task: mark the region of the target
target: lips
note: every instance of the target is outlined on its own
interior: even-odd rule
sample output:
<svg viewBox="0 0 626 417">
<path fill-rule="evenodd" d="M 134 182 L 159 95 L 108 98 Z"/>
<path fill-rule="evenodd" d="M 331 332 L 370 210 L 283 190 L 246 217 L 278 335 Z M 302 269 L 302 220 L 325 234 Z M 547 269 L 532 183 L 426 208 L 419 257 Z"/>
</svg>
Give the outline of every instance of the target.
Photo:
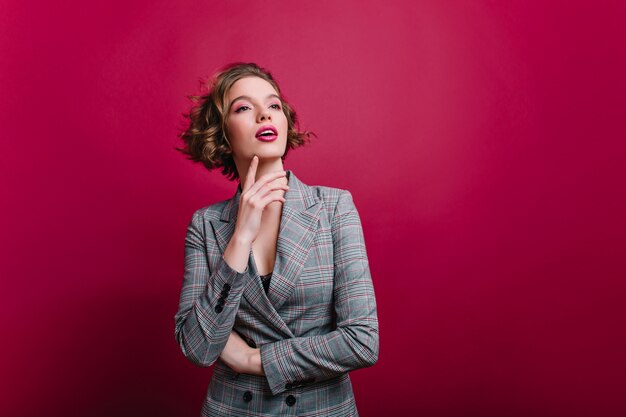
<svg viewBox="0 0 626 417">
<path fill-rule="evenodd" d="M 270 125 L 265 125 L 260 128 L 256 133 L 256 138 L 262 141 L 264 141 L 268 142 L 277 139 L 278 132 L 277 131 L 275 127 Z"/>
</svg>

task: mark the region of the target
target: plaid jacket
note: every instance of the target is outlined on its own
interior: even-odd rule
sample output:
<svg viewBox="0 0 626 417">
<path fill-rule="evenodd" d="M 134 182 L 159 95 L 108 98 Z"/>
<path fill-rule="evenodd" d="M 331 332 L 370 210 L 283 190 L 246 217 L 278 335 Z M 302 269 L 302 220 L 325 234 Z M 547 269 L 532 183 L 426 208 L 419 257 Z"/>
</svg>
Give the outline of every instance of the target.
<svg viewBox="0 0 626 417">
<path fill-rule="evenodd" d="M 258 416 L 287 415 L 357 416 L 357 412 L 348 371 L 373 365 L 378 359 L 378 324 L 375 298 L 360 219 L 349 191 L 327 187 L 305 185 L 288 169 L 287 174 L 289 188 L 282 209 L 276 256 L 269 293 L 265 294 L 251 251 L 247 270 L 240 274 L 225 262 L 222 255 L 234 231 L 241 192 L 239 188 L 231 199 L 197 210 L 189 223 L 185 243 L 185 269 L 178 311 L 175 316 L 175 336 L 185 356 L 197 366 L 215 365 L 202 412 L 202 416 Z M 265 376 L 237 374 L 218 359 L 233 328 L 250 346 L 259 347 Z"/>
</svg>

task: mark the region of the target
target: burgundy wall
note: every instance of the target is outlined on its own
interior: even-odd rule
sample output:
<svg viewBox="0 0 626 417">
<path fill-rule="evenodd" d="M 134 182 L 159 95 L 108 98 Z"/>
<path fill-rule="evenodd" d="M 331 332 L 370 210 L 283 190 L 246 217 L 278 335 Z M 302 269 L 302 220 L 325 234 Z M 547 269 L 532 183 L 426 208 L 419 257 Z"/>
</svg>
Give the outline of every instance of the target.
<svg viewBox="0 0 626 417">
<path fill-rule="evenodd" d="M 184 234 L 193 210 L 233 195 L 235 185 L 194 165 L 173 150 L 182 113 L 189 108 L 185 95 L 198 92 L 198 79 L 231 61 L 254 61 L 271 69 L 297 110 L 303 126 L 320 136 L 310 147 L 292 152 L 285 163 L 305 182 L 351 189 L 361 215 L 379 307 L 381 345 L 378 365 L 352 373 L 360 415 L 489 416 L 622 416 L 626 411 L 626 171 L 626 87 L 625 2 L 457 1 L 336 2 L 172 1 L 47 2 L 28 0 L 4 0 L 0 8 L 1 236 L 1 416 L 197 416 L 211 371 L 188 364 L 174 341 L 173 328 L 182 276 Z"/>
</svg>

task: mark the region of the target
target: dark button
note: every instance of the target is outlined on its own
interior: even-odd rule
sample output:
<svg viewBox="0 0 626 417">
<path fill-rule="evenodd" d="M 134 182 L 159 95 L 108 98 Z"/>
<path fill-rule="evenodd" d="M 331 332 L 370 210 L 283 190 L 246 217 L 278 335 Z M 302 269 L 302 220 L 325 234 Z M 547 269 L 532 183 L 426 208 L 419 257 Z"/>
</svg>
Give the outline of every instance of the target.
<svg viewBox="0 0 626 417">
<path fill-rule="evenodd" d="M 217 304 L 223 306 L 225 302 L 225 300 L 224 299 L 220 297 L 218 300 Z"/>
<path fill-rule="evenodd" d="M 257 346 L 253 339 L 249 338 L 248 337 L 247 342 L 248 346 L 252 348 L 257 348 Z"/>
<path fill-rule="evenodd" d="M 296 403 L 296 398 L 292 395 L 290 395 L 286 397 L 286 404 L 291 407 L 292 406 Z"/>
<path fill-rule="evenodd" d="M 215 306 L 214 310 L 217 314 L 218 313 L 222 312 L 223 308 L 223 306 L 218 304 L 218 305 Z"/>
<path fill-rule="evenodd" d="M 289 390 L 290 389 L 294 386 L 293 385 L 292 383 L 288 383 L 285 385 L 285 389 Z"/>
<path fill-rule="evenodd" d="M 224 289 L 224 290 L 221 291 L 220 295 L 224 298 L 226 298 L 229 294 L 229 290 Z"/>
<path fill-rule="evenodd" d="M 227 283 L 226 282 L 223 286 L 223 290 L 229 291 L 231 288 L 231 286 Z"/>
<path fill-rule="evenodd" d="M 251 391 L 246 391 L 243 395 L 243 399 L 245 402 L 249 402 L 251 401 L 253 396 Z"/>
</svg>

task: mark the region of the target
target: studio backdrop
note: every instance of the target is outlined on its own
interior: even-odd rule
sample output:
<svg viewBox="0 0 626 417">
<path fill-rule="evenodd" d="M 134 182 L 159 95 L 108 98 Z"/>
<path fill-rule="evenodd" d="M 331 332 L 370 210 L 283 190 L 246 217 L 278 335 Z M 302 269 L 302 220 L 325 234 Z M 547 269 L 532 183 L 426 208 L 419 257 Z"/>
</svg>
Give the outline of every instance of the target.
<svg viewBox="0 0 626 417">
<path fill-rule="evenodd" d="M 182 283 L 185 232 L 194 210 L 231 197 L 238 185 L 187 160 L 176 150 L 189 95 L 201 92 L 201 82 L 228 62 L 255 62 L 271 71 L 297 112 L 301 128 L 317 133 L 310 145 L 290 152 L 284 164 L 305 183 L 350 189 L 361 218 L 380 319 L 380 357 L 376 366 L 351 373 L 361 416 L 623 416 L 626 411 L 626 279 L 626 151 L 625 140 L 626 8 L 624 1 L 241 1 L 71 1 L 3 0 L 0 9 L 1 264 L 0 414 L 4 416 L 198 416 L 212 370 L 194 367 L 182 354 L 174 339 L 174 316 Z"/>
</svg>

